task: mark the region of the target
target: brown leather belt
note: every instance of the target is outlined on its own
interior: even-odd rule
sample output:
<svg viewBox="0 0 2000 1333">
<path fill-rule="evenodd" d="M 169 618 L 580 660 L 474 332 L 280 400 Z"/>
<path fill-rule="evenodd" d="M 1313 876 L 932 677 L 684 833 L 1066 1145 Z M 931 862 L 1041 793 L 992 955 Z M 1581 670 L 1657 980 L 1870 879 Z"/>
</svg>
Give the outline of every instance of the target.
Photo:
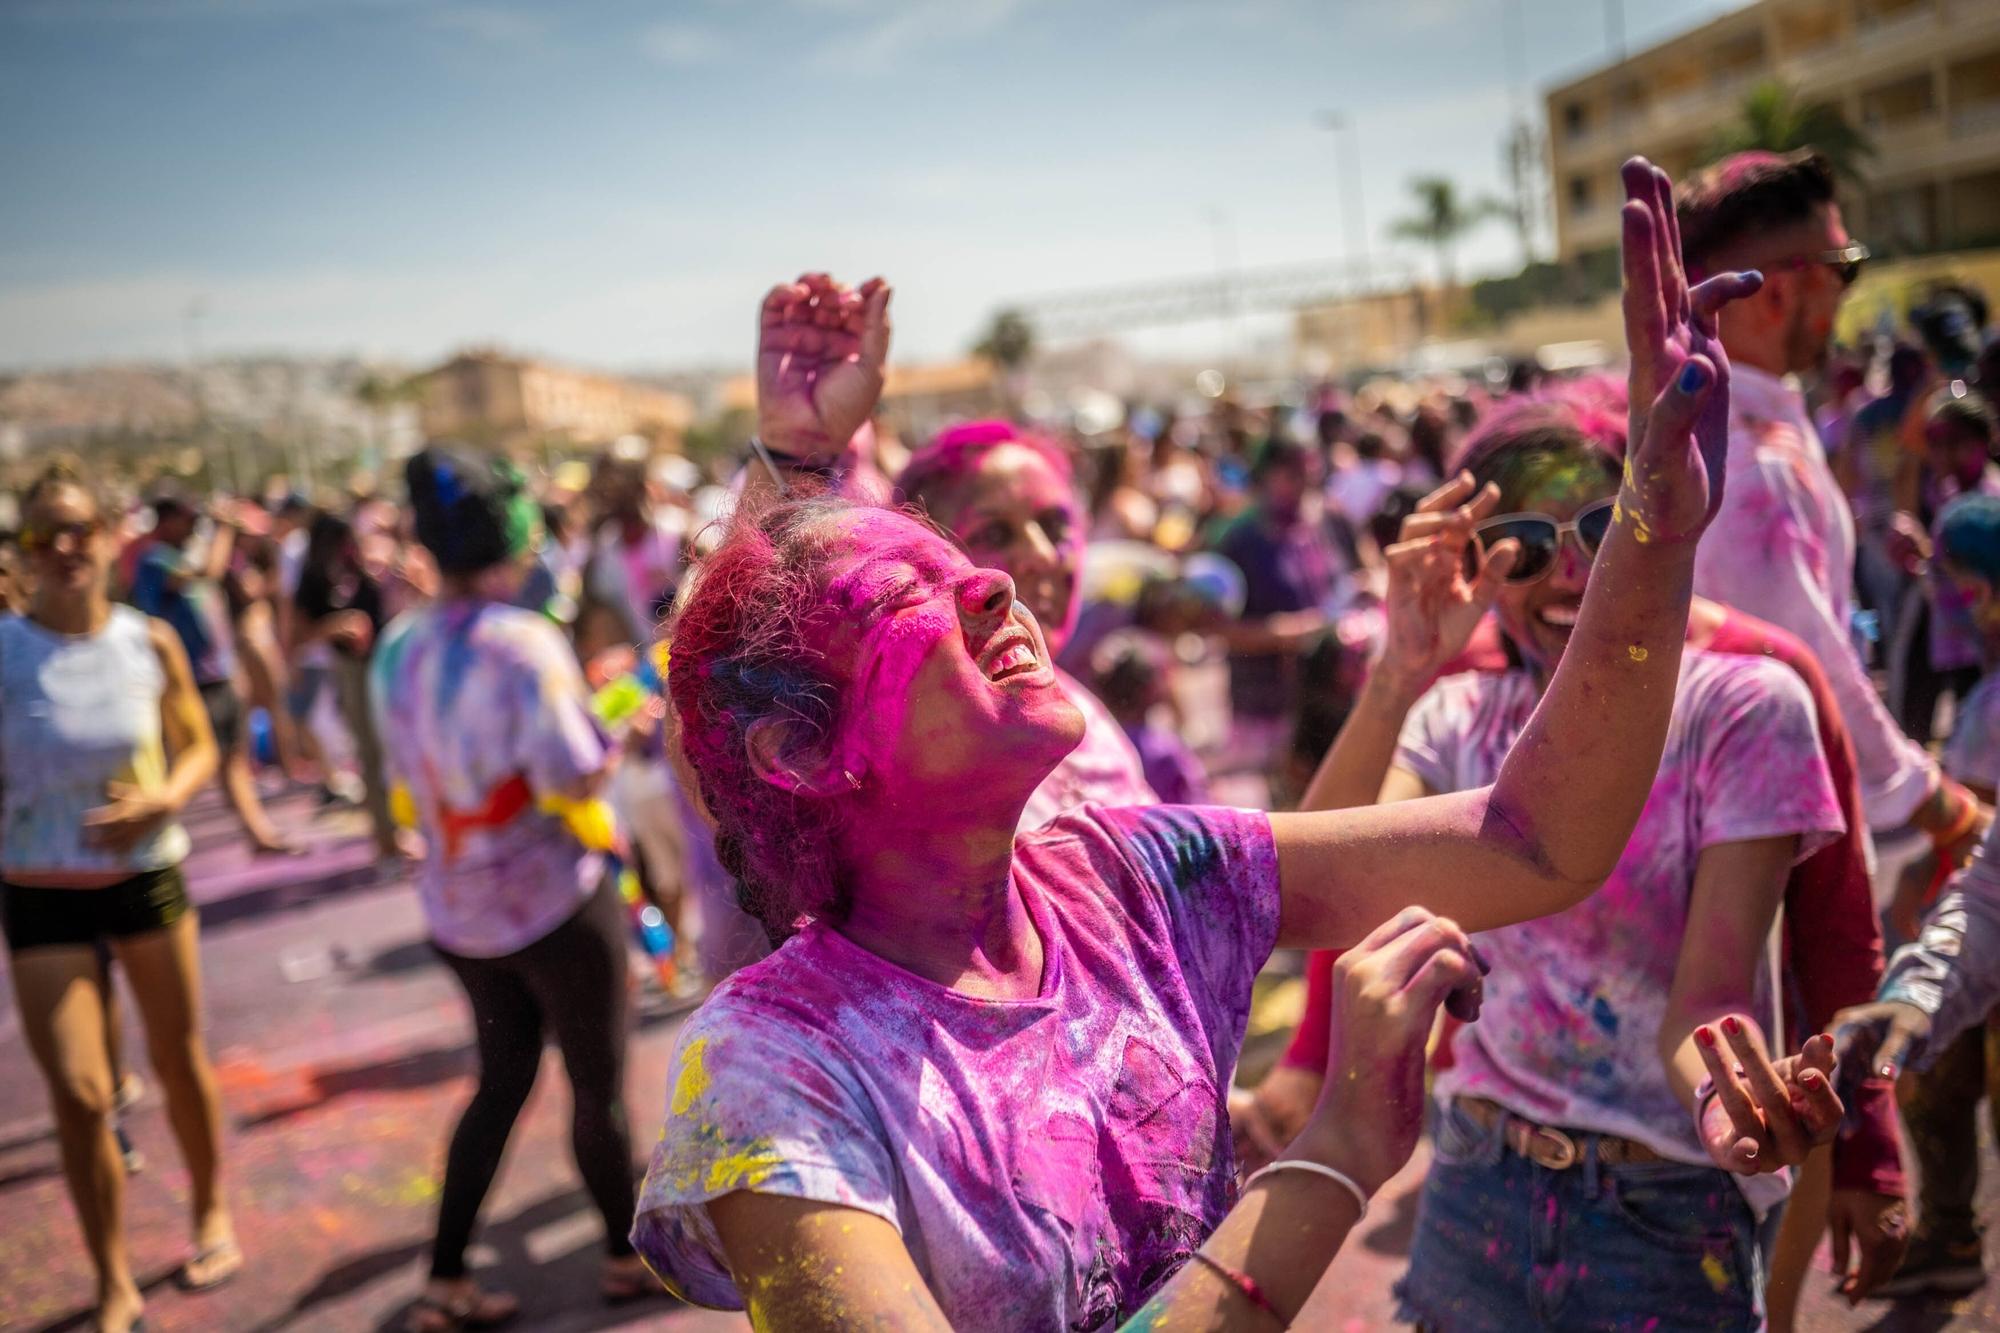
<svg viewBox="0 0 2000 1333">
<path fill-rule="evenodd" d="M 1596 1138 L 1598 1165 L 1608 1167 L 1665 1161 L 1659 1153 L 1639 1142 L 1613 1135 L 1584 1131 L 1573 1132 L 1531 1123 L 1488 1099 L 1465 1096 L 1457 1098 L 1455 1104 L 1476 1124 L 1487 1131 L 1502 1123 L 1505 1146 L 1517 1155 L 1547 1169 L 1561 1171 L 1580 1164 L 1584 1158 L 1582 1139 Z"/>
</svg>

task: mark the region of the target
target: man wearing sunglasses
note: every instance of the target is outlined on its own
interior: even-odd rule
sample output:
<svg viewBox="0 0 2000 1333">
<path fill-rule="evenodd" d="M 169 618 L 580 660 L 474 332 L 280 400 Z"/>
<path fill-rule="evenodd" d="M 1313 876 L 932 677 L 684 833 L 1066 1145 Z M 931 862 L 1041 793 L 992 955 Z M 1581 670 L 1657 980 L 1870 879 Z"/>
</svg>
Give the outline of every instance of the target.
<svg viewBox="0 0 2000 1333">
<path fill-rule="evenodd" d="M 1985 824 L 1968 792 L 1944 777 L 1928 752 L 1904 736 L 1875 690 L 1849 634 L 1856 545 L 1854 517 L 1831 472 L 1795 376 L 1816 371 L 1824 361 L 1840 302 L 1868 253 L 1843 226 L 1829 163 L 1814 151 L 1789 154 L 1745 153 L 1725 160 L 1690 180 L 1678 200 L 1683 252 L 1691 280 L 1728 268 L 1758 268 L 1767 276 L 1762 290 L 1722 312 L 1719 334 L 1737 375 L 1732 396 L 1727 490 L 1720 515 L 1704 538 L 1697 561 L 1697 591 L 1783 627 L 1804 639 L 1825 666 L 1857 747 L 1868 824 L 1878 832 L 1916 825 L 1966 855 Z"/>
<path fill-rule="evenodd" d="M 1941 855 L 1961 860 L 1977 843 L 1991 815 L 1904 733 L 1878 695 L 1850 633 L 1857 542 L 1854 517 L 1829 465 L 1795 376 L 1817 371 L 1824 362 L 1840 303 L 1869 253 L 1844 228 L 1827 159 L 1807 149 L 1793 154 L 1745 153 L 1726 159 L 1686 182 L 1677 201 L 1682 251 L 1691 282 L 1728 269 L 1760 269 L 1766 276 L 1760 291 L 1721 312 L 1718 334 L 1733 366 L 1726 487 L 1722 507 L 1696 552 L 1696 591 L 1794 633 L 1820 660 L 1855 746 L 1865 818 L 1877 832 L 1914 826 L 1928 834 Z M 1882 1182 L 1856 1177 L 1837 1148 L 1829 1219 L 1839 1253 L 1851 1237 L 1865 1255 L 1895 1256 L 1903 1244 L 1903 1205 Z M 1879 949 L 1876 923 L 1864 909 L 1820 924 L 1853 933 L 1855 943 Z M 1889 1081 L 1877 1079 L 1859 1090 L 1863 1096 L 1888 1096 Z"/>
</svg>

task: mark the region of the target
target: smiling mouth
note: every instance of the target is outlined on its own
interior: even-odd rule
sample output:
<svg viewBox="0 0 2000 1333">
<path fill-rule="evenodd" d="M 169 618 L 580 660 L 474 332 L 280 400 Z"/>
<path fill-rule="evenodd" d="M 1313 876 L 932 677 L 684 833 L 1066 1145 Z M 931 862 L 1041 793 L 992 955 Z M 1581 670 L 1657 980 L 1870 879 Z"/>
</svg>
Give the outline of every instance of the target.
<svg viewBox="0 0 2000 1333">
<path fill-rule="evenodd" d="M 994 645 L 988 649 L 983 662 L 983 671 L 989 681 L 997 682 L 1040 670 L 1041 662 L 1030 638 L 1024 633 L 1014 631 L 1006 634 Z"/>
<path fill-rule="evenodd" d="M 1578 620 L 1579 606 L 1573 603 L 1562 603 L 1544 607 L 1539 614 L 1539 619 L 1547 626 L 1566 631 L 1574 628 Z"/>
</svg>

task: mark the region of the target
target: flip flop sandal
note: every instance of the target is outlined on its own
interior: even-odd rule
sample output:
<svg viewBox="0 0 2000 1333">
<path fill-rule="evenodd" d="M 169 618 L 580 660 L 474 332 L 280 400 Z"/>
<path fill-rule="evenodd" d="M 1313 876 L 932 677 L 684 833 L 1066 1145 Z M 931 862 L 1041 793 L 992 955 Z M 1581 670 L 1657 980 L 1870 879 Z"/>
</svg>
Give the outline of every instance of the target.
<svg viewBox="0 0 2000 1333">
<path fill-rule="evenodd" d="M 182 1267 L 176 1275 L 176 1283 L 183 1291 L 192 1292 L 208 1291 L 227 1283 L 240 1272 L 244 1264 L 244 1257 L 238 1242 L 231 1239 L 200 1248 Z M 212 1271 L 198 1280 L 192 1270 L 207 1269 L 212 1265 L 218 1266 L 219 1271 Z"/>
</svg>

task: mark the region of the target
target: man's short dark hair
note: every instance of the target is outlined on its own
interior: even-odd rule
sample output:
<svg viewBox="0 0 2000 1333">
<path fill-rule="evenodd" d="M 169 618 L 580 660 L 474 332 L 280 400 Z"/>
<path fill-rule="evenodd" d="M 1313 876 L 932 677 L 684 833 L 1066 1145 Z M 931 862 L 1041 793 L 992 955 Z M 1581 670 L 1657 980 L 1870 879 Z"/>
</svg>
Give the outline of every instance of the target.
<svg viewBox="0 0 2000 1333">
<path fill-rule="evenodd" d="M 171 489 L 164 489 L 154 493 L 147 502 L 157 521 L 180 515 L 192 515 L 197 512 L 194 504 L 179 491 Z"/>
<path fill-rule="evenodd" d="M 1830 161 L 1816 150 L 1808 148 L 1785 154 L 1758 151 L 1735 154 L 1697 172 L 1678 189 L 1677 208 L 1684 260 L 1691 274 L 1705 276 L 1724 266 L 1715 262 L 1754 233 L 1807 223 L 1816 209 L 1835 201 L 1836 182 Z"/>
<path fill-rule="evenodd" d="M 1304 474 L 1308 466 L 1308 455 L 1305 447 L 1276 435 L 1266 438 L 1251 458 L 1250 477 L 1253 482 L 1261 482 L 1273 472 L 1281 469 Z"/>
</svg>

